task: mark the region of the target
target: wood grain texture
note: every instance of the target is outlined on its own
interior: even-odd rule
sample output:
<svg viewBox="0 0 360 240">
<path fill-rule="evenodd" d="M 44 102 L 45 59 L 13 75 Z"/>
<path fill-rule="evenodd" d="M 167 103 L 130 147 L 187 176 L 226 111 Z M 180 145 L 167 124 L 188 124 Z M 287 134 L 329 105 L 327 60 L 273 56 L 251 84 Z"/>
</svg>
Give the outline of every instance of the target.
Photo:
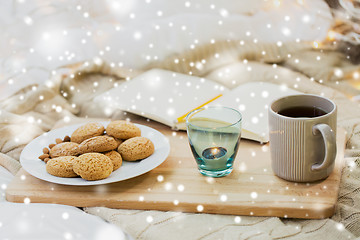
<svg viewBox="0 0 360 240">
<path fill-rule="evenodd" d="M 199 213 L 212 213 L 238 215 L 271 216 L 290 218 L 321 219 L 332 216 L 336 205 L 342 169 L 346 134 L 342 129 L 338 129 L 337 140 L 338 151 L 335 168 L 331 175 L 325 180 L 312 183 L 296 183 L 283 180 L 275 176 L 271 169 L 269 146 L 246 140 L 241 140 L 239 151 L 235 161 L 234 171 L 228 177 L 218 178 L 211 178 L 203 176 L 199 173 L 188 143 L 186 132 L 176 132 L 163 125 L 154 122 L 134 121 L 141 124 L 145 124 L 158 130 L 169 138 L 171 149 L 170 154 L 166 161 L 158 167 L 149 172 L 138 177 L 120 182 L 96 186 L 69 186 L 50 183 L 36 178 L 21 169 L 6 189 L 6 200 L 13 202 L 24 202 L 24 198 L 29 198 L 32 203 L 55 203 L 80 207 L 103 206 L 112 208 L 175 211 Z"/>
</svg>

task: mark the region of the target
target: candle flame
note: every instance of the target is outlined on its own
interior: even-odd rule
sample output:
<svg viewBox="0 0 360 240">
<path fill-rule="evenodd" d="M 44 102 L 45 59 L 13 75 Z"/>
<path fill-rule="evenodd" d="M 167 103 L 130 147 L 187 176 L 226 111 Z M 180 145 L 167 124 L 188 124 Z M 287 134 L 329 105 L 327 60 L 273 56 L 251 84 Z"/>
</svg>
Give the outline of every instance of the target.
<svg viewBox="0 0 360 240">
<path fill-rule="evenodd" d="M 215 155 L 219 152 L 219 149 L 217 148 L 213 148 L 211 151 L 212 154 Z"/>
</svg>

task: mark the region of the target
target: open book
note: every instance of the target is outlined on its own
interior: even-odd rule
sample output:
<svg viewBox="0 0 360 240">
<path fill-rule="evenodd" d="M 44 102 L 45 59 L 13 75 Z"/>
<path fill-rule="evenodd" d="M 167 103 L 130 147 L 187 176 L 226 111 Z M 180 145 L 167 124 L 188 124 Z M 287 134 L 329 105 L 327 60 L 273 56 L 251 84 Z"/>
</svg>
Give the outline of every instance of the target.
<svg viewBox="0 0 360 240">
<path fill-rule="evenodd" d="M 245 138 L 265 143 L 269 141 L 268 130 L 268 108 L 273 100 L 283 96 L 297 94 L 297 91 L 290 89 L 285 86 L 262 82 L 253 82 L 242 84 L 231 90 L 216 82 L 206 79 L 173 72 L 159 69 L 152 69 L 118 86 L 96 97 L 94 101 L 111 109 L 115 108 L 143 116 L 167 125 L 175 129 L 186 130 L 185 118 L 188 113 L 197 108 L 207 105 L 220 105 L 236 109 L 242 113 L 242 138 Z"/>
</svg>

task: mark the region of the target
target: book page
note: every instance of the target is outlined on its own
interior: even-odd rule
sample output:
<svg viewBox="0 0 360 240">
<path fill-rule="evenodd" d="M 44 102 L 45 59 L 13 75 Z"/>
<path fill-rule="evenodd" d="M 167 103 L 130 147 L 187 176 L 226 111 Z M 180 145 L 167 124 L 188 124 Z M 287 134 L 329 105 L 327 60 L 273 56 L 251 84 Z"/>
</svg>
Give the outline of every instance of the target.
<svg viewBox="0 0 360 240">
<path fill-rule="evenodd" d="M 110 108 L 116 108 L 146 117 L 172 127 L 175 127 L 178 120 L 184 120 L 187 113 L 207 103 L 213 99 L 220 96 L 229 90 L 220 84 L 213 81 L 202 78 L 192 76 L 173 72 L 159 69 L 153 69 L 136 77 L 131 80 L 120 85 L 116 88 L 110 90 L 96 97 L 94 101 Z M 186 129 L 182 127 L 186 125 L 180 124 L 180 129 Z"/>
<path fill-rule="evenodd" d="M 279 85 L 263 82 L 251 82 L 242 84 L 222 96 L 222 97 L 215 100 L 208 105 L 219 105 L 233 108 L 241 112 L 242 116 L 242 138 L 246 138 L 265 143 L 269 141 L 268 124 L 268 109 L 273 101 L 278 98 L 289 95 L 300 94 L 298 91 L 288 88 L 284 85 Z"/>
</svg>

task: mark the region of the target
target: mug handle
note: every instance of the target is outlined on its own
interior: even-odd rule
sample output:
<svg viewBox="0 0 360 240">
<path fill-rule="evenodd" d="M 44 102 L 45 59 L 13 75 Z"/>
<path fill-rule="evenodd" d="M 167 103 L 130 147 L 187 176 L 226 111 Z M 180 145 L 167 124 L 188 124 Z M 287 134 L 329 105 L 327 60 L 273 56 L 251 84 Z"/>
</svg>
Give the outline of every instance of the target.
<svg viewBox="0 0 360 240">
<path fill-rule="evenodd" d="M 326 124 L 318 124 L 314 126 L 313 127 L 313 134 L 317 134 L 320 132 L 323 138 L 325 147 L 325 156 L 323 162 L 314 164 L 311 169 L 314 171 L 322 170 L 327 168 L 331 166 L 333 163 L 335 159 L 336 155 L 336 142 L 335 135 L 332 129 Z"/>
</svg>

